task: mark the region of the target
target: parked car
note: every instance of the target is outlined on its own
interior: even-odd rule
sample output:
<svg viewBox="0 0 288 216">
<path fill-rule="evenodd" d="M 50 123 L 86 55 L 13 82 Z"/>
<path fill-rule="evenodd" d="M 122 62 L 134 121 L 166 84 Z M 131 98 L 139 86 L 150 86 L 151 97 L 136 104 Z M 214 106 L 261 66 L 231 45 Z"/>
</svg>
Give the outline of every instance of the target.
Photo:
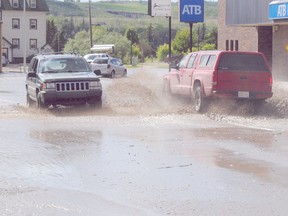
<svg viewBox="0 0 288 216">
<path fill-rule="evenodd" d="M 4 66 L 4 67 L 8 65 L 9 62 L 7 58 L 3 55 L 2 56 L 2 66 Z"/>
<path fill-rule="evenodd" d="M 271 69 L 264 55 L 258 52 L 221 51 L 201 51 L 190 53 L 183 57 L 177 66 L 173 68 L 170 72 L 163 77 L 163 89 L 166 95 L 179 95 L 191 98 L 193 99 L 196 111 L 201 111 L 204 105 L 205 100 L 210 97 L 218 97 L 234 99 L 243 99 L 257 101 L 262 101 L 268 98 L 272 97 L 272 81 L 273 83 Z"/>
<path fill-rule="evenodd" d="M 113 78 L 116 76 L 120 76 L 124 77 L 127 76 L 127 69 L 123 64 L 120 58 L 113 58 L 109 57 L 111 58 L 95 58 L 91 64 L 90 65 L 92 70 L 95 71 L 100 71 L 100 74 L 103 76 L 107 76 Z"/>
<path fill-rule="evenodd" d="M 66 106 L 81 104 L 89 104 L 93 106 L 101 106 L 102 86 L 99 77 L 93 72 L 84 58 L 73 54 L 40 54 L 33 57 L 29 65 L 28 72 L 26 78 L 26 87 L 27 103 L 29 107 L 32 103 L 36 103 L 39 109 L 51 106 L 63 105 Z"/>
<path fill-rule="evenodd" d="M 88 54 L 84 56 L 84 57 L 89 64 L 96 58 L 108 58 L 110 57 L 109 54 L 105 53 L 95 53 L 91 54 Z"/>
</svg>

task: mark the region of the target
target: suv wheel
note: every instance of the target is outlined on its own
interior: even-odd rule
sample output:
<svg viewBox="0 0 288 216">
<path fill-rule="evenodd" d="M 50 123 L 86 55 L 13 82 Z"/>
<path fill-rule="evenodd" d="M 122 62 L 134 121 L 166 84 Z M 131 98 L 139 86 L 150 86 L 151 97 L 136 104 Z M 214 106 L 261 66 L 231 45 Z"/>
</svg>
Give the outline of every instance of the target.
<svg viewBox="0 0 288 216">
<path fill-rule="evenodd" d="M 37 95 L 37 108 L 40 110 L 46 107 L 44 105 L 41 101 L 41 97 L 39 92 Z"/>
<path fill-rule="evenodd" d="M 98 98 L 94 100 L 94 101 L 90 103 L 90 106 L 100 108 L 102 107 L 102 101 L 101 97 L 98 97 Z"/>
<path fill-rule="evenodd" d="M 203 109 L 204 103 L 202 90 L 201 85 L 197 85 L 194 92 L 194 98 L 193 96 L 194 104 L 194 108 L 196 112 L 201 112 Z"/>
<path fill-rule="evenodd" d="M 26 103 L 29 109 L 33 104 L 34 102 L 30 97 L 28 93 L 26 93 Z"/>
</svg>

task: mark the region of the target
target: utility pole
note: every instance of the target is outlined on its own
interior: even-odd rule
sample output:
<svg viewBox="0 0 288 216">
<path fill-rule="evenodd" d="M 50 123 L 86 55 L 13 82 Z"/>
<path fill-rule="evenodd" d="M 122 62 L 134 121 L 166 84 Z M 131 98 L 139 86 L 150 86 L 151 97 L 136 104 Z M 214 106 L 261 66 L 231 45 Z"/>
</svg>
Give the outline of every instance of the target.
<svg viewBox="0 0 288 216">
<path fill-rule="evenodd" d="M 89 21 L 90 35 L 90 54 L 92 52 L 91 49 L 93 46 L 92 30 L 92 26 L 91 11 L 91 0 L 89 0 Z"/>
<path fill-rule="evenodd" d="M 23 0 L 23 18 L 24 32 L 23 41 L 24 39 L 24 43 L 23 47 L 24 45 L 23 54 L 23 65 L 24 73 L 26 73 L 26 0 Z"/>
<path fill-rule="evenodd" d="M 2 72 L 2 62 L 3 64 L 2 59 L 2 25 L 3 21 L 1 19 L 0 21 L 0 48 L 1 52 L 0 65 L 0 72 Z"/>
</svg>

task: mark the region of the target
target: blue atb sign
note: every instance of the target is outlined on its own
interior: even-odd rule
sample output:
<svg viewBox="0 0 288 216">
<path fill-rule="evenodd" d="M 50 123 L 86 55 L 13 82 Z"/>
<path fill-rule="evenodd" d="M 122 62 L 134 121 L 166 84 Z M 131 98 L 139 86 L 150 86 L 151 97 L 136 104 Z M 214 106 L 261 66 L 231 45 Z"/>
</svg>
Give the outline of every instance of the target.
<svg viewBox="0 0 288 216">
<path fill-rule="evenodd" d="M 194 23 L 199 22 L 203 22 L 204 20 L 204 0 L 179 0 L 179 8 L 180 18 L 180 22 L 192 22 Z"/>
<path fill-rule="evenodd" d="M 288 19 L 288 3 L 283 2 L 281 3 L 277 3 L 279 2 L 273 3 L 273 2 L 269 4 L 269 19 Z"/>
</svg>

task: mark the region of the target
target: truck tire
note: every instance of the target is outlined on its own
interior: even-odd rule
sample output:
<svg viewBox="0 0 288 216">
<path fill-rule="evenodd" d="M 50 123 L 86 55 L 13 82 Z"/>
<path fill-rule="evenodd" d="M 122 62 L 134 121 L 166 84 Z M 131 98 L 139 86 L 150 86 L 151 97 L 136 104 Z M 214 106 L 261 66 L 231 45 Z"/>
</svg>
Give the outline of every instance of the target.
<svg viewBox="0 0 288 216">
<path fill-rule="evenodd" d="M 201 112 L 203 110 L 204 104 L 203 94 L 202 90 L 201 85 L 198 84 L 195 89 L 194 91 L 194 95 L 193 99 L 194 103 L 194 108 L 196 112 Z"/>
<path fill-rule="evenodd" d="M 171 98 L 172 96 L 171 89 L 170 88 L 170 84 L 168 80 L 165 80 L 163 84 L 163 88 L 162 91 L 163 95 L 167 98 Z"/>
</svg>

